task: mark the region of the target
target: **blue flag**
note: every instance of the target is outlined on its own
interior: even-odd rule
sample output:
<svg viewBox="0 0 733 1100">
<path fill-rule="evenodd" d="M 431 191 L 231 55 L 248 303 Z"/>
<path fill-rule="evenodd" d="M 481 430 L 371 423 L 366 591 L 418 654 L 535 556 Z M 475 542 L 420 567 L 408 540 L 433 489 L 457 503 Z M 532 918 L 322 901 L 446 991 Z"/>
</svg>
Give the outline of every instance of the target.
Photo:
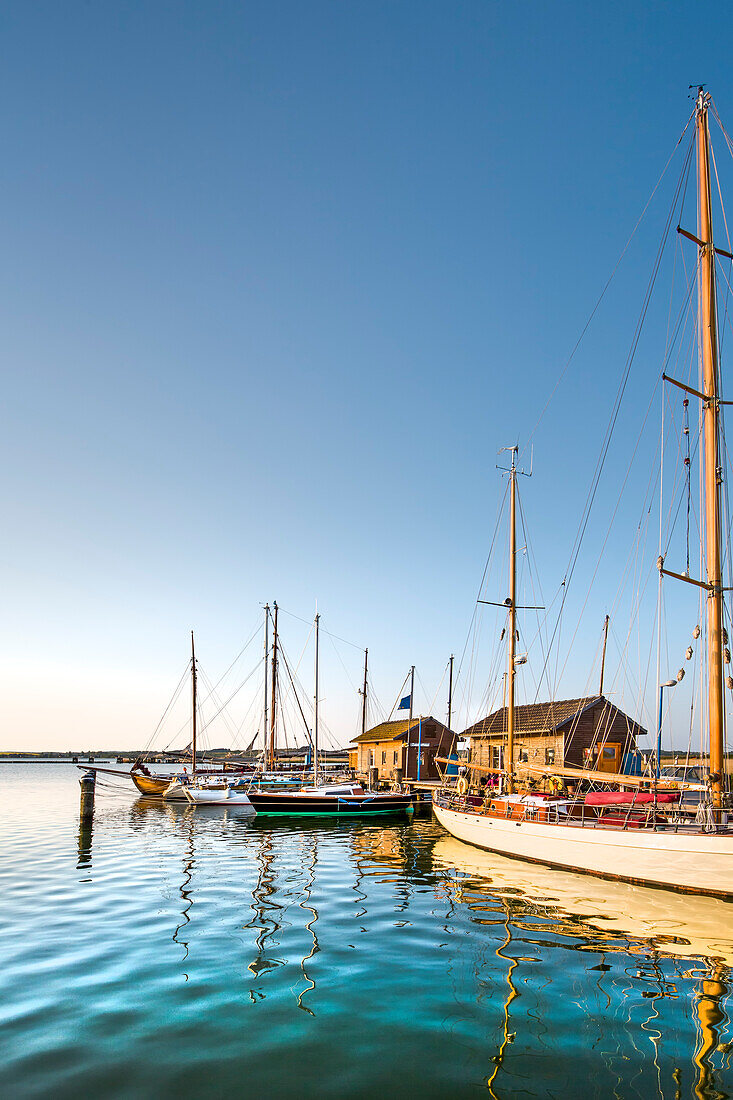
<svg viewBox="0 0 733 1100">
<path fill-rule="evenodd" d="M 411 695 L 408 695 L 402 698 L 397 709 L 400 710 L 406 709 L 409 710 L 411 705 Z"/>
</svg>

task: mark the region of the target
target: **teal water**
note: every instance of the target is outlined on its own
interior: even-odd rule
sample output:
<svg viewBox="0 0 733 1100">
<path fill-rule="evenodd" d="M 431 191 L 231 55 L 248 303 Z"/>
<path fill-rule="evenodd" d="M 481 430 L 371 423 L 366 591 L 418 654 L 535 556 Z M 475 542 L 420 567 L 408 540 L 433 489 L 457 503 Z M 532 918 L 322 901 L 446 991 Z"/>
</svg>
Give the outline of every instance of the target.
<svg viewBox="0 0 733 1100">
<path fill-rule="evenodd" d="M 420 1097 L 726 1097 L 733 1089 L 729 924 L 733 907 L 690 908 L 676 895 L 622 888 L 571 875 L 555 881 L 454 842 L 429 818 L 403 823 L 255 823 L 235 811 L 145 804 L 128 788 L 99 787 L 92 830 L 78 828 L 79 772 L 69 765 L 0 764 L 0 1095 L 11 1097 Z M 614 906 L 613 920 L 603 914 L 606 894 Z M 657 925 L 644 924 L 653 909 Z"/>
</svg>

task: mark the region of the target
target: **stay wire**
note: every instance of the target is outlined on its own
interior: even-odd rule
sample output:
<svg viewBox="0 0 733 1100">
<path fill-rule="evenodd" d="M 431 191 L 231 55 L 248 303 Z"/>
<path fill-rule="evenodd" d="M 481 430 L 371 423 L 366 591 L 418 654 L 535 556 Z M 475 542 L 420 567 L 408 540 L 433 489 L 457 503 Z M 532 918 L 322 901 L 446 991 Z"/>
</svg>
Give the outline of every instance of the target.
<svg viewBox="0 0 733 1100">
<path fill-rule="evenodd" d="M 611 417 L 603 441 L 598 461 L 592 478 L 578 530 L 571 551 L 570 560 L 562 584 L 564 588 L 563 598 L 551 642 L 552 647 L 559 631 L 565 604 L 587 528 L 617 421 L 646 316 L 648 311 L 654 286 L 658 275 L 662 257 L 683 189 L 686 183 L 693 147 L 691 142 L 688 148 L 658 249 L 639 318 L 635 330 L 625 367 L 613 407 Z M 689 127 L 689 119 L 683 135 Z"/>
<path fill-rule="evenodd" d="M 532 440 L 542 420 L 574 358 L 576 353 L 602 302 L 617 271 L 624 258 L 649 207 L 666 174 L 667 170 L 675 155 L 695 115 L 694 108 L 671 153 L 634 226 L 632 231 L 621 252 L 612 271 L 599 296 L 573 348 L 541 413 L 528 438 L 528 443 Z"/>
</svg>

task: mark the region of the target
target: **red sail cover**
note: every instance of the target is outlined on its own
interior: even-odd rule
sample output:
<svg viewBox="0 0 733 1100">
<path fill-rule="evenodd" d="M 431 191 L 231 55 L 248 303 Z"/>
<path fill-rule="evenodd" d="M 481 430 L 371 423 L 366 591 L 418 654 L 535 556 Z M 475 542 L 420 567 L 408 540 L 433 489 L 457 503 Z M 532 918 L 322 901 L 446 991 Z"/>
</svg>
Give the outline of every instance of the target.
<svg viewBox="0 0 733 1100">
<path fill-rule="evenodd" d="M 679 802 L 682 792 L 666 791 L 657 792 L 656 799 L 654 793 L 616 792 L 603 792 L 590 792 L 585 795 L 584 801 L 586 805 L 610 805 L 629 804 L 640 805 L 652 803 L 666 803 Z"/>
</svg>

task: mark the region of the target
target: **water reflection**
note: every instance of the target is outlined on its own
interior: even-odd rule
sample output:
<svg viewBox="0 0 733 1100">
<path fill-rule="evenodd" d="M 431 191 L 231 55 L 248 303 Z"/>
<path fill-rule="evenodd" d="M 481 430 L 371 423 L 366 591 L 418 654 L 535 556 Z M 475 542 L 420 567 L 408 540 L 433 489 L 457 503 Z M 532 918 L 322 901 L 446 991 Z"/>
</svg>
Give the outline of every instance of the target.
<svg viewBox="0 0 733 1100">
<path fill-rule="evenodd" d="M 479 924 L 496 923 L 497 899 L 503 908 L 505 937 L 495 954 L 507 962 L 505 978 L 508 990 L 502 1009 L 501 1041 L 486 1083 L 492 1097 L 510 1045 L 517 1038 L 510 1019 L 512 1003 L 519 997 L 517 969 L 522 958 L 507 952 L 515 939 L 547 948 L 553 943 L 584 951 L 601 951 L 602 961 L 588 969 L 598 973 L 597 988 L 601 992 L 603 976 L 613 969 L 605 958 L 637 956 L 636 966 L 624 968 L 636 985 L 624 991 L 629 1003 L 629 1024 L 634 994 L 649 1002 L 649 1013 L 639 1021 L 640 1030 L 652 1047 L 658 1095 L 665 1096 L 659 1055 L 664 1036 L 662 1002 L 680 999 L 679 979 L 699 979 L 693 989 L 692 1000 L 697 1040 L 692 1057 L 692 1092 L 701 1100 L 723 1100 L 730 1095 L 723 1087 L 723 1076 L 730 1068 L 731 1042 L 721 1041 L 731 1020 L 725 1004 L 729 994 L 733 948 L 730 923 L 733 907 L 730 903 L 601 880 L 531 865 L 482 851 L 447 836 L 436 840 L 432 857 L 445 876 L 456 905 L 468 907 Z M 680 970 L 670 976 L 661 962 L 667 960 L 702 959 L 702 969 Z M 611 1095 L 624 1097 L 624 1076 L 618 1075 Z M 682 1068 L 674 1068 L 675 1097 L 681 1096 Z M 630 1028 L 630 1042 L 644 1058 Z M 612 997 L 605 993 L 605 1008 L 611 1008 Z M 588 1011 L 579 999 L 575 1006 Z"/>
<path fill-rule="evenodd" d="M 258 838 L 259 842 L 256 857 L 258 868 L 257 882 L 252 893 L 252 903 L 253 917 L 244 927 L 256 929 L 256 956 L 248 965 L 248 970 L 257 978 L 285 964 L 283 959 L 268 953 L 266 949 L 277 945 L 277 935 L 281 926 L 280 916 L 284 911 L 283 905 L 275 900 L 276 886 L 276 872 L 275 863 L 276 849 L 271 835 L 263 832 Z M 265 994 L 250 988 L 250 995 L 253 1001 Z"/>
<path fill-rule="evenodd" d="M 508 964 L 506 979 L 508 990 L 503 1008 L 503 1034 L 498 1053 L 492 1059 L 495 1064 L 494 1068 L 487 1080 L 487 1086 L 490 1096 L 495 1100 L 499 1100 L 494 1090 L 494 1084 L 504 1061 L 505 1053 L 508 1044 L 514 1042 L 515 1032 L 510 1030 L 510 1009 L 513 1002 L 519 995 L 514 980 L 514 972 L 520 963 L 517 958 L 503 954 L 512 941 L 511 916 L 508 907 L 505 903 L 506 918 L 505 923 L 505 938 L 503 942 L 495 951 L 498 958 L 507 960 Z"/>
<path fill-rule="evenodd" d="M 194 983 L 195 990 L 226 988 L 229 1014 L 243 1008 L 263 1022 L 286 1018 L 299 1034 L 317 1034 L 329 1012 L 337 1011 L 353 1047 L 370 1031 L 388 1047 L 394 1032 L 402 1070 L 406 1059 L 440 1059 L 460 1065 L 458 1096 L 481 1087 L 489 1097 L 582 1095 L 587 1081 L 567 1068 L 582 1063 L 601 1075 L 587 1096 L 725 1097 L 730 1065 L 730 968 L 733 964 L 732 906 L 714 899 L 700 899 L 559 872 L 487 854 L 446 836 L 431 822 L 404 824 L 253 821 L 233 807 L 204 813 L 190 806 L 139 799 L 97 819 L 97 871 L 110 850 L 108 829 L 119 828 L 131 874 L 150 884 L 149 907 L 163 923 L 176 978 Z M 79 866 L 91 861 L 91 831 L 78 836 Z M 368 1078 L 374 1067 L 365 1063 L 359 1071 Z"/>
<path fill-rule="evenodd" d="M 79 823 L 77 847 L 77 870 L 92 863 L 93 817 L 80 817 Z"/>
<path fill-rule="evenodd" d="M 181 938 L 181 932 L 191 921 L 190 911 L 194 904 L 192 884 L 195 861 L 194 848 L 194 819 L 193 814 L 188 814 L 184 820 L 187 827 L 187 834 L 186 844 L 182 861 L 182 877 L 179 887 L 180 896 L 182 903 L 181 920 L 176 926 L 172 936 L 172 941 L 183 946 L 184 952 L 182 962 L 186 962 L 189 955 L 189 941 Z M 189 975 L 184 969 L 184 980 L 189 981 Z"/>
<path fill-rule="evenodd" d="M 485 852 L 447 836 L 441 836 L 433 848 L 435 866 L 460 871 L 462 876 L 453 880 L 453 888 L 465 891 L 475 877 L 480 895 L 520 898 L 528 915 L 543 918 L 552 917 L 555 931 L 570 938 L 578 937 L 583 931 L 593 945 L 605 942 L 609 951 L 631 951 L 635 943 L 647 943 L 660 953 L 687 958 L 715 959 L 729 966 L 733 965 L 733 904 L 719 899 L 698 897 L 665 890 L 642 887 L 552 869 Z"/>
<path fill-rule="evenodd" d="M 306 988 L 299 993 L 297 999 L 298 1007 L 312 1015 L 316 1014 L 304 1002 L 304 998 L 307 992 L 316 988 L 316 981 L 308 975 L 307 964 L 320 949 L 315 928 L 318 917 L 318 911 L 311 902 L 317 863 L 318 846 L 315 833 L 306 839 L 306 846 L 310 848 L 308 863 L 308 878 L 306 882 L 300 907 L 310 915 L 305 927 L 312 937 L 312 944 L 309 953 L 302 959 L 301 968 L 303 976 L 307 984 Z"/>
<path fill-rule="evenodd" d="M 718 1051 L 728 1053 L 732 1044 L 720 1042 L 722 1032 L 729 1018 L 724 1006 L 724 1001 L 727 996 L 730 974 L 727 968 L 719 964 L 711 967 L 707 976 L 702 980 L 694 1001 L 698 1033 L 698 1041 L 694 1054 L 694 1062 L 698 1072 L 695 1084 L 695 1097 L 722 1097 L 728 1095 L 717 1090 L 717 1079 L 713 1062 L 713 1054 Z"/>
</svg>

